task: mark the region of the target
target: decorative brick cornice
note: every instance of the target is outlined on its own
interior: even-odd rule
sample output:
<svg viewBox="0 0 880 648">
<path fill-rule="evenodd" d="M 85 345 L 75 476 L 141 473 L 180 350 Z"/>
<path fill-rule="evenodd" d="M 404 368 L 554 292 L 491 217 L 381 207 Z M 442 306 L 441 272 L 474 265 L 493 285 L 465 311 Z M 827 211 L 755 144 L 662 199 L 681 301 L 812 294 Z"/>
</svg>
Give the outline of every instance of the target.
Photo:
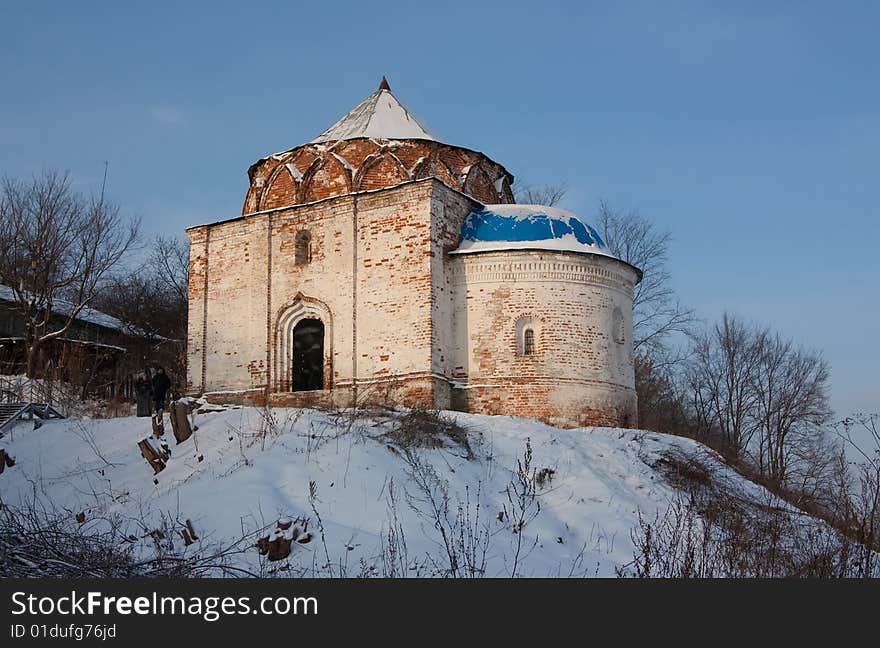
<svg viewBox="0 0 880 648">
<path fill-rule="evenodd" d="M 620 265 L 615 260 L 595 255 L 578 255 L 570 253 L 547 251 L 528 251 L 514 250 L 456 257 L 452 265 L 454 285 L 470 285 L 484 283 L 542 281 L 569 282 L 601 286 L 621 291 L 631 299 L 633 295 L 634 281 L 630 272 L 625 273 L 617 270 Z"/>
</svg>

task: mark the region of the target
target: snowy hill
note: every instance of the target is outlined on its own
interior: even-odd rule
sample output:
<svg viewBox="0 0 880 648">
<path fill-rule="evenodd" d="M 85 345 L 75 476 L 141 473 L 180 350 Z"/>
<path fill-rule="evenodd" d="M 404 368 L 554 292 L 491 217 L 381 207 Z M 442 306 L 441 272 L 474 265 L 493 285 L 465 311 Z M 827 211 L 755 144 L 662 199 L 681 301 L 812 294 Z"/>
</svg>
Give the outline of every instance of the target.
<svg viewBox="0 0 880 648">
<path fill-rule="evenodd" d="M 176 446 L 168 424 L 166 435 L 172 453 L 165 470 L 155 476 L 135 444 L 150 433 L 149 418 L 49 421 L 36 431 L 21 423 L 0 444 L 17 462 L 0 475 L 0 498 L 13 508 L 36 500 L 73 520 L 82 512 L 81 530 L 102 530 L 112 524 L 123 525 L 141 553 L 155 552 L 156 538 L 149 530 L 164 528 L 163 550 L 182 556 L 232 547 L 223 559 L 254 574 L 343 575 L 436 576 L 450 573 L 450 546 L 462 576 L 470 566 L 486 576 L 615 576 L 615 569 L 633 561 L 634 543 L 631 535 L 640 520 L 662 515 L 682 494 L 681 471 L 670 473 L 669 466 L 694 465 L 746 502 L 784 506 L 763 489 L 729 469 L 714 452 L 688 439 L 635 430 L 599 428 L 563 430 L 525 419 L 442 412 L 441 423 L 467 432 L 467 447 L 444 435 L 441 447 L 405 449 L 400 432 L 407 413 L 360 413 L 294 409 L 220 408 L 208 406 L 191 416 L 198 428 L 192 438 Z M 310 542 L 294 542 L 289 558 L 269 563 L 253 545 L 287 518 Z M 199 540 L 186 547 L 179 532 L 188 519 Z M 532 452 L 530 465 L 524 467 L 528 443 Z"/>
</svg>

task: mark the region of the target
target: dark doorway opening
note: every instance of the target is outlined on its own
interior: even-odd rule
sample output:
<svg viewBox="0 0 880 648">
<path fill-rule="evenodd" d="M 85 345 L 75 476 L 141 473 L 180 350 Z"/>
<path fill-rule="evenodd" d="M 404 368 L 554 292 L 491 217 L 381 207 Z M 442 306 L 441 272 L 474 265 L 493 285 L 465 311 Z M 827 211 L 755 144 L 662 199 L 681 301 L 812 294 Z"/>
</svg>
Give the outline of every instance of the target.
<svg viewBox="0 0 880 648">
<path fill-rule="evenodd" d="M 323 377 L 324 359 L 324 325 L 320 320 L 312 319 L 302 319 L 295 327 L 293 333 L 293 391 L 307 391 L 323 389 L 324 383 Z"/>
</svg>

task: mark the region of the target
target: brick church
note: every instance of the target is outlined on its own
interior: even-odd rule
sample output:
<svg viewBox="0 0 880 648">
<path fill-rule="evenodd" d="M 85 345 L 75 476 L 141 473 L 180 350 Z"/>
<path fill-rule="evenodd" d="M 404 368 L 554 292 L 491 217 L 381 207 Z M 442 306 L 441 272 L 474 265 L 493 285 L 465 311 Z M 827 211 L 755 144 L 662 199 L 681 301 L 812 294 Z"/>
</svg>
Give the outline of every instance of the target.
<svg viewBox="0 0 880 648">
<path fill-rule="evenodd" d="M 444 143 L 428 132 L 399 101 L 383 78 L 379 89 L 312 141 L 258 160 L 248 169 L 249 187 L 240 216 L 188 229 L 191 251 L 188 351 L 188 389 L 212 400 L 280 405 L 349 404 L 373 399 L 407 405 L 529 417 L 560 426 L 635 425 L 637 412 L 632 359 L 632 301 L 641 271 L 613 256 L 596 230 L 574 213 L 550 207 L 514 204 L 512 175 L 500 164 L 476 150 Z"/>
</svg>

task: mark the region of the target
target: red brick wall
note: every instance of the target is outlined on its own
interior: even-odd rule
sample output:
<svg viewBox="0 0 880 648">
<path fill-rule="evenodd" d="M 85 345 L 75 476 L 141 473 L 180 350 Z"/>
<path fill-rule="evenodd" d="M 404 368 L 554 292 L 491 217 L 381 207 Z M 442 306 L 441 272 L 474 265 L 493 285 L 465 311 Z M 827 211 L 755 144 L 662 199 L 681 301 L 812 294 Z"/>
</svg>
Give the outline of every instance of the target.
<svg viewBox="0 0 880 648">
<path fill-rule="evenodd" d="M 510 186 L 514 179 L 504 168 L 481 153 L 428 140 L 393 140 L 355 139 L 328 144 L 308 144 L 258 161 L 249 171 L 250 185 L 242 211 L 246 214 L 292 205 L 317 201 L 355 191 L 374 190 L 394 186 L 411 180 L 435 177 L 454 189 L 470 195 L 484 203 L 513 203 L 514 199 Z"/>
<path fill-rule="evenodd" d="M 637 276 L 629 266 L 604 256 L 545 251 L 509 251 L 462 255 L 452 260 L 454 282 L 453 336 L 457 345 L 450 375 L 460 385 L 455 403 L 471 411 L 493 414 L 515 414 L 569 427 L 598 424 L 635 425 L 636 404 L 632 359 L 631 316 L 633 285 Z M 527 317 L 535 334 L 535 354 L 523 356 L 517 321 Z M 623 343 L 616 341 L 615 311 L 623 316 L 625 335 Z"/>
<path fill-rule="evenodd" d="M 454 407 L 463 411 L 493 415 L 512 415 L 535 419 L 551 425 L 567 428 L 592 426 L 633 427 L 637 424 L 637 409 L 635 393 L 621 387 L 609 385 L 589 385 L 577 384 L 569 386 L 560 381 L 546 378 L 524 377 L 506 380 L 504 385 L 494 386 L 478 386 L 455 390 Z"/>
<path fill-rule="evenodd" d="M 284 334 L 278 327 L 284 314 L 304 301 L 317 306 L 325 325 L 325 386 L 345 391 L 356 381 L 428 380 L 421 390 L 433 393 L 431 333 L 432 275 L 431 200 L 434 181 L 426 180 L 372 192 L 334 197 L 320 202 L 294 206 L 190 230 L 194 270 L 191 277 L 189 381 L 191 391 L 224 392 L 269 388 L 273 391 L 290 389 L 278 350 Z M 311 237 L 311 261 L 304 266 L 294 263 L 297 234 L 307 229 Z"/>
</svg>

